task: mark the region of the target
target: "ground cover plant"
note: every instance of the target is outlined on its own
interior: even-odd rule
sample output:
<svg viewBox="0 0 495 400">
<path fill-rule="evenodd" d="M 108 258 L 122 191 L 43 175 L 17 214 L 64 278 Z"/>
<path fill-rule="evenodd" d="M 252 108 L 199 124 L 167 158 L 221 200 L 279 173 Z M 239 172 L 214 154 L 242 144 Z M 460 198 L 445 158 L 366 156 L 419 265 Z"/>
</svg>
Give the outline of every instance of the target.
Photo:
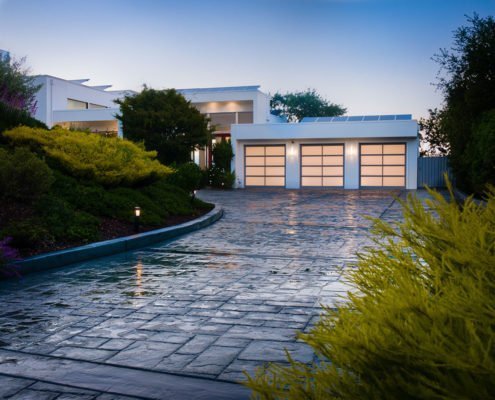
<svg viewBox="0 0 495 400">
<path fill-rule="evenodd" d="M 432 199 L 424 203 L 411 196 L 403 205 L 404 221 L 390 224 L 381 220 L 374 220 L 373 236 L 374 246 L 360 254 L 356 268 L 348 272 L 348 278 L 355 290 L 349 294 L 349 301 L 334 310 L 326 308 L 319 323 L 307 334 L 301 334 L 300 338 L 313 347 L 321 362 L 310 365 L 297 363 L 289 358 L 290 367 L 273 364 L 260 370 L 246 382 L 253 391 L 253 398 L 275 399 L 495 399 L 495 190 L 490 188 L 485 205 L 479 205 L 469 199 L 460 205 L 436 192 L 430 192 Z"/>
<path fill-rule="evenodd" d="M 25 255 L 133 233 L 133 208 L 139 206 L 142 211 L 141 222 L 143 230 L 178 223 L 206 212 L 212 206 L 192 198 L 190 191 L 170 184 L 167 180 L 174 170 L 161 164 L 155 159 L 156 153 L 147 151 L 141 146 L 125 140 L 85 132 L 69 131 L 59 128 L 51 130 L 25 127 L 19 127 L 2 133 L 4 144 L 0 149 L 0 239 L 9 237 L 9 245 L 19 250 Z"/>
</svg>

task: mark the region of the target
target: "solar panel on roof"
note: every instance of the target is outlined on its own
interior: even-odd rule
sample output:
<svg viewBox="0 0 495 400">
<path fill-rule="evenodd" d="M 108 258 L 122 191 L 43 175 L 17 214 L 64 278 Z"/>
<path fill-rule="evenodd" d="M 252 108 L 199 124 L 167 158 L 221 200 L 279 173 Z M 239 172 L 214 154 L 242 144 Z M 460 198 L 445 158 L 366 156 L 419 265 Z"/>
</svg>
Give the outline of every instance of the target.
<svg viewBox="0 0 495 400">
<path fill-rule="evenodd" d="M 362 121 L 364 117 L 362 116 L 352 116 L 348 117 L 348 119 L 349 122 L 354 121 Z"/>
<path fill-rule="evenodd" d="M 318 117 L 318 122 L 332 122 L 333 118 L 334 117 L 320 117 L 319 119 Z"/>
<path fill-rule="evenodd" d="M 305 117 L 300 121 L 303 122 L 316 122 L 318 119 L 318 117 Z"/>
<path fill-rule="evenodd" d="M 315 123 L 324 122 L 326 123 L 331 122 L 359 122 L 366 121 L 364 122 L 373 121 L 399 121 L 412 120 L 412 114 L 398 114 L 396 115 L 376 115 L 354 116 L 325 117 L 304 117 L 300 122 L 311 122 Z"/>
</svg>

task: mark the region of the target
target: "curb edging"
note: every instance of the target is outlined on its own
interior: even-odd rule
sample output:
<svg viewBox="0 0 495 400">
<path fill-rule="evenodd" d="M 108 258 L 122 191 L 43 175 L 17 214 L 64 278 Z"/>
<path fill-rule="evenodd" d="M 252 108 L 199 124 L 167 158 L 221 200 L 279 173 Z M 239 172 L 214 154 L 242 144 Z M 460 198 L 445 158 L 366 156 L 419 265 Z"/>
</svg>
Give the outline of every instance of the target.
<svg viewBox="0 0 495 400">
<path fill-rule="evenodd" d="M 177 225 L 119 238 L 94 243 L 58 251 L 37 255 L 24 259 L 12 264 L 21 275 L 62 267 L 67 265 L 90 260 L 136 249 L 177 237 L 181 235 L 195 231 L 211 225 L 222 217 L 224 212 L 222 208 L 216 207 L 206 214 L 196 219 Z"/>
</svg>

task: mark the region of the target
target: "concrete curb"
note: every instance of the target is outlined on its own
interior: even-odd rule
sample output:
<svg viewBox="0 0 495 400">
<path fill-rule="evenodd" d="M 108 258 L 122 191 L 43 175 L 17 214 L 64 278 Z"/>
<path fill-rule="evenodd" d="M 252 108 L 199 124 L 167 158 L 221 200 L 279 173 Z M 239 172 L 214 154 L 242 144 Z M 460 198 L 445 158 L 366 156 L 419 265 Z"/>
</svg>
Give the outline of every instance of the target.
<svg viewBox="0 0 495 400">
<path fill-rule="evenodd" d="M 223 209 L 216 207 L 211 211 L 202 217 L 181 224 L 129 236 L 94 243 L 86 245 L 49 253 L 38 255 L 24 259 L 13 264 L 13 265 L 21 275 L 61 267 L 71 264 L 111 255 L 136 249 L 174 238 L 178 236 L 198 230 L 208 226 L 220 219 L 223 215 Z"/>
</svg>

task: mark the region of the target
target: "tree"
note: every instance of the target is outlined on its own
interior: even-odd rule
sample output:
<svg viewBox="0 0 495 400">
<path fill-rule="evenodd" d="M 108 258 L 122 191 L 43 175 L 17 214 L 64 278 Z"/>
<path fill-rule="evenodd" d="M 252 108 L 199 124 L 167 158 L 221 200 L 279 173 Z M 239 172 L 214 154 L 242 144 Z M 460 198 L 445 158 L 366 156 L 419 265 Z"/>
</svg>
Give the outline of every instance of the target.
<svg viewBox="0 0 495 400">
<path fill-rule="evenodd" d="M 271 113 L 278 116 L 283 116 L 287 118 L 289 122 L 298 122 L 305 117 L 325 117 L 338 116 L 342 115 L 346 112 L 346 108 L 330 102 L 319 95 L 315 89 L 308 89 L 302 92 L 287 93 L 283 95 L 277 92 L 272 98 L 271 103 Z"/>
<path fill-rule="evenodd" d="M 225 171 L 231 171 L 231 162 L 234 156 L 231 144 L 228 140 L 221 140 L 213 146 L 212 152 L 213 160 L 215 166 Z"/>
<path fill-rule="evenodd" d="M 156 150 L 158 154 L 157 158 L 163 163 L 168 165 L 173 163 L 182 164 L 190 161 L 192 151 L 207 144 L 211 133 L 208 127 L 208 120 L 179 93 L 175 89 L 163 90 L 157 90 L 144 86 L 142 92 L 136 95 L 128 96 L 115 102 L 120 105 L 121 114 L 116 117 L 122 122 L 124 136 L 130 140 L 144 142 L 146 150 Z"/>
<path fill-rule="evenodd" d="M 479 183 L 474 183 L 472 179 L 473 175 L 482 175 L 487 176 L 486 171 L 473 171 L 473 165 L 474 159 L 471 155 L 477 142 L 480 146 L 486 140 L 474 141 L 474 133 L 486 114 L 495 109 L 495 19 L 491 16 L 482 19 L 475 13 L 472 18 L 467 18 L 469 25 L 458 28 L 454 33 L 454 43 L 450 50 L 443 49 L 432 58 L 440 65 L 437 87 L 443 92 L 445 100 L 445 106 L 441 113 L 440 128 L 450 147 L 450 163 L 458 186 L 465 190 L 473 192 L 480 189 Z M 483 135 L 495 135 L 495 131 L 491 130 Z M 478 168 L 483 168 L 483 164 L 478 163 Z"/>
<path fill-rule="evenodd" d="M 443 111 L 436 108 L 428 110 L 429 114 L 429 118 L 421 118 L 419 122 L 421 146 L 422 144 L 421 155 L 425 156 L 444 155 L 448 155 L 450 151 L 450 147 L 445 133 L 441 125 Z"/>
<path fill-rule="evenodd" d="M 29 71 L 27 68 L 24 68 L 25 58 L 18 60 L 11 60 L 10 57 L 0 57 L 0 101 L 9 107 L 26 112 L 30 114 L 34 114 L 36 110 L 36 94 L 41 86 L 34 84 L 34 77 L 28 75 Z"/>
</svg>

